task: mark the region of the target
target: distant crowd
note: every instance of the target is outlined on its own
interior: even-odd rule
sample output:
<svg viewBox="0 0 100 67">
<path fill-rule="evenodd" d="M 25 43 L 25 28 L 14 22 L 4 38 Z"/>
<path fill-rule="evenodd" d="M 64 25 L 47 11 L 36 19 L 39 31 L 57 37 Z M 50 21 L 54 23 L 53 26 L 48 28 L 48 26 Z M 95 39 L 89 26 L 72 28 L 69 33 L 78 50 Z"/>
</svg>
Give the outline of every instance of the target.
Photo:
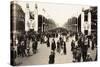
<svg viewBox="0 0 100 67">
<path fill-rule="evenodd" d="M 46 47 L 51 49 L 51 52 L 49 56 L 49 60 L 48 63 L 50 64 L 54 64 L 55 62 L 55 56 L 56 52 L 57 52 L 62 55 L 62 54 L 67 55 L 68 51 L 67 53 L 66 43 L 69 39 L 71 37 L 75 36 L 75 40 L 72 40 L 71 43 L 71 50 L 73 57 L 72 63 L 73 62 L 79 62 L 84 61 L 82 62 L 87 61 L 93 61 L 93 60 L 90 55 L 90 53 L 88 53 L 88 48 L 90 48 L 92 49 L 90 50 L 95 50 L 93 49 L 97 47 L 97 41 L 96 37 L 91 35 L 91 36 L 84 35 L 81 33 L 66 33 L 67 35 L 60 34 L 60 36 L 58 33 L 52 34 L 54 35 L 47 34 L 43 35 L 45 34 L 38 35 L 38 36 L 33 34 L 31 35 L 30 35 L 26 33 L 20 36 L 21 37 L 17 37 L 16 36 L 15 41 L 11 40 L 11 64 L 13 65 L 17 65 L 15 60 L 16 60 L 17 57 L 27 57 L 32 56 L 38 52 L 38 45 L 42 44 L 44 43 L 48 46 Z M 58 38 L 57 42 L 55 42 L 55 38 Z M 97 59 L 97 54 L 95 59 L 96 61 Z M 50 38 L 52 38 L 52 41 L 50 41 Z M 65 38 L 65 39 L 62 37 L 63 35 Z M 92 46 L 90 47 L 90 43 Z M 75 43 L 76 41 L 77 43 L 77 44 Z M 39 43 L 40 41 L 40 44 Z"/>
</svg>

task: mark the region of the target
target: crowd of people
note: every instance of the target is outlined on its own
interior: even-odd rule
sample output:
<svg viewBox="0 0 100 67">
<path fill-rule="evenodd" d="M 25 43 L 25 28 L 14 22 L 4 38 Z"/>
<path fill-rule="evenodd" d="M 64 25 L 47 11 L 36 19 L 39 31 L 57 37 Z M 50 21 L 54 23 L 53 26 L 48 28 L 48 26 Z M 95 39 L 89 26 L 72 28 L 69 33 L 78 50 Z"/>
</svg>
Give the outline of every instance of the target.
<svg viewBox="0 0 100 67">
<path fill-rule="evenodd" d="M 38 52 L 38 47 L 39 43 L 38 43 L 39 41 L 41 45 L 42 44 L 45 43 L 48 49 L 49 47 L 51 50 L 51 52 L 48 59 L 49 59 L 48 63 L 50 64 L 54 64 L 55 62 L 55 56 L 56 52 L 57 52 L 62 55 L 67 55 L 68 51 L 67 53 L 66 43 L 70 37 L 75 36 L 75 40 L 72 40 L 71 45 L 71 51 L 73 56 L 73 60 L 71 61 L 75 62 L 79 62 L 84 61 L 82 62 L 87 61 L 91 61 L 93 60 L 90 55 L 90 53 L 88 53 L 88 48 L 90 48 L 90 42 L 91 40 L 92 44 L 91 48 L 93 51 L 96 46 L 96 42 L 94 37 L 90 38 L 87 36 L 82 34 L 76 33 L 78 34 L 70 34 L 72 33 L 66 35 L 68 36 L 64 36 L 67 38 L 66 39 L 65 41 L 64 39 L 61 35 L 61 33 L 59 37 L 59 35 L 54 37 L 55 36 L 51 37 L 47 35 L 41 35 L 38 37 L 35 35 L 31 35 L 31 36 L 26 34 L 19 38 L 16 38 L 15 42 L 13 43 L 12 41 L 11 44 L 11 63 L 12 65 L 16 65 L 15 59 L 18 57 L 23 57 L 21 58 L 26 57 L 32 56 Z M 55 38 L 59 38 L 58 39 L 56 43 Z M 50 41 L 50 38 L 52 38 L 52 41 Z M 76 41 L 77 43 L 77 44 L 75 43 Z M 13 44 L 15 43 L 15 45 Z"/>
<path fill-rule="evenodd" d="M 12 42 L 11 40 L 11 64 L 13 65 L 17 65 L 16 61 L 15 61 L 17 57 L 22 57 L 20 58 L 27 57 L 32 56 L 32 55 L 37 53 L 38 49 L 37 50 L 38 46 L 38 42 L 37 37 L 33 36 L 35 35 L 28 36 L 27 34 L 25 34 L 21 35 L 21 36 L 16 38 L 16 40 Z"/>
<path fill-rule="evenodd" d="M 84 61 L 82 62 L 90 61 L 94 60 L 91 58 L 91 55 L 88 51 L 89 47 L 90 48 L 92 49 L 90 50 L 95 50 L 93 49 L 97 47 L 96 44 L 96 38 L 94 36 L 90 36 L 84 35 L 82 33 L 80 34 L 76 34 L 75 39 L 76 40 L 72 40 L 71 45 L 71 49 L 73 56 L 73 62 L 79 62 Z M 77 43 L 78 44 L 75 43 L 76 41 Z M 91 47 L 90 46 L 91 44 Z M 96 60 L 96 59 L 95 58 L 95 60 Z"/>
<path fill-rule="evenodd" d="M 60 38 L 56 41 L 58 42 L 56 43 L 54 38 L 52 39 L 51 48 L 51 53 L 49 57 L 49 64 L 54 64 L 55 60 L 54 62 L 55 58 L 55 53 L 57 52 L 62 55 L 66 55 L 67 54 L 66 43 L 62 37 L 58 37 Z M 47 44 L 48 44 L 48 43 L 47 42 Z"/>
<path fill-rule="evenodd" d="M 60 37 L 59 38 L 59 39 L 56 44 L 54 39 L 52 39 L 51 49 L 51 53 L 49 57 L 49 64 L 53 63 L 51 64 L 53 64 L 55 59 L 55 53 L 57 52 L 62 55 L 62 54 L 66 55 L 68 53 L 66 47 L 66 43 L 70 37 L 76 36 L 75 37 L 75 38 L 76 39 L 72 40 L 71 45 L 71 50 L 73 57 L 72 63 L 73 62 L 83 62 L 96 61 L 97 59 L 97 53 L 96 51 L 96 55 L 94 60 L 91 56 L 91 52 L 90 54 L 88 50 L 91 49 L 92 51 L 96 48 L 97 51 L 97 41 L 95 40 L 97 40 L 95 36 L 91 35 L 90 36 L 82 34 L 83 33 L 78 33 L 74 34 L 71 34 L 67 36 L 66 35 L 66 39 L 64 42 L 64 38 Z M 55 51 L 56 50 L 58 51 Z M 53 62 L 50 62 L 51 61 Z"/>
</svg>

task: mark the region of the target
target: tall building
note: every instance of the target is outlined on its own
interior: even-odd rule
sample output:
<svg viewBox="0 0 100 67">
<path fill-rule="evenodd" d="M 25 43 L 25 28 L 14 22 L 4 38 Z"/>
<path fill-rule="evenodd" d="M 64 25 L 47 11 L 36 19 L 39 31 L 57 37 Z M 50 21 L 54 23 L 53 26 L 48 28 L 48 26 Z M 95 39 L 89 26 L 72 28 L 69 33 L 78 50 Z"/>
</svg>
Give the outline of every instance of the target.
<svg viewBox="0 0 100 67">
<path fill-rule="evenodd" d="M 91 23 L 92 21 L 91 26 L 91 32 L 96 35 L 97 33 L 97 7 L 92 7 L 90 8 L 91 10 Z"/>
<path fill-rule="evenodd" d="M 11 30 L 11 36 L 13 39 L 14 41 L 15 39 L 15 38 L 19 36 L 20 34 L 24 33 L 25 29 L 25 15 L 24 11 L 23 11 L 21 6 L 15 2 L 13 0 L 10 5 L 10 10 L 11 14 L 10 12 L 11 16 L 10 14 L 11 19 L 10 17 Z"/>
<path fill-rule="evenodd" d="M 44 28 L 43 23 L 44 23 L 43 20 L 44 22 L 46 18 L 42 15 L 38 15 L 38 32 L 40 33 L 44 31 Z"/>
<path fill-rule="evenodd" d="M 83 9 L 82 8 L 82 13 L 79 15 L 78 20 L 78 31 L 81 32 L 86 35 L 91 35 L 92 32 L 92 34 L 96 32 L 97 32 L 97 8 L 95 7 L 90 7 L 90 8 L 85 10 Z"/>
<path fill-rule="evenodd" d="M 90 9 L 86 10 L 82 9 L 81 20 L 81 32 L 86 35 L 90 35 L 91 33 L 91 14 Z"/>
</svg>

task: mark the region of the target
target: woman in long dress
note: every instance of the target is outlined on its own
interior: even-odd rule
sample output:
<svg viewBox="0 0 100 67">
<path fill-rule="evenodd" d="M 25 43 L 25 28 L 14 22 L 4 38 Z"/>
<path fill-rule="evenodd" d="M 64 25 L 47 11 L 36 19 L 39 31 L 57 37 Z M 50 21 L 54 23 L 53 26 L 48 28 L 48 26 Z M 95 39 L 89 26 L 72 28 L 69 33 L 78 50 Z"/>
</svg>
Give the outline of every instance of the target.
<svg viewBox="0 0 100 67">
<path fill-rule="evenodd" d="M 54 39 L 53 38 L 51 46 L 51 50 L 55 51 L 56 47 L 56 44 Z"/>
<path fill-rule="evenodd" d="M 63 52 L 65 56 L 66 54 L 66 42 L 64 42 L 64 49 Z"/>
<path fill-rule="evenodd" d="M 57 44 L 57 52 L 61 53 L 60 52 L 60 43 L 58 39 Z"/>
<path fill-rule="evenodd" d="M 47 47 L 50 47 L 49 37 L 48 36 L 47 43 Z"/>
</svg>

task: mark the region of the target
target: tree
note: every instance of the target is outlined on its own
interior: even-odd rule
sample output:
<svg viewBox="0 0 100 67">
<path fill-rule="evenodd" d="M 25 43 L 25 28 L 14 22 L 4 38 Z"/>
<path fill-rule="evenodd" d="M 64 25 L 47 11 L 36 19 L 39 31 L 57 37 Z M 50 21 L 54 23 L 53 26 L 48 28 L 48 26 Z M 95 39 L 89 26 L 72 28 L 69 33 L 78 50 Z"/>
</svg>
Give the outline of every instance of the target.
<svg viewBox="0 0 100 67">
<path fill-rule="evenodd" d="M 56 27 L 57 27 L 54 20 L 50 18 L 48 19 L 42 15 L 38 15 L 38 26 L 39 32 L 42 32 L 42 28 L 44 24 L 44 30 L 47 31 Z"/>
<path fill-rule="evenodd" d="M 69 18 L 68 20 L 64 25 L 65 28 L 70 31 L 76 32 L 77 30 L 77 18 L 75 17 L 71 17 L 73 18 Z"/>
</svg>

